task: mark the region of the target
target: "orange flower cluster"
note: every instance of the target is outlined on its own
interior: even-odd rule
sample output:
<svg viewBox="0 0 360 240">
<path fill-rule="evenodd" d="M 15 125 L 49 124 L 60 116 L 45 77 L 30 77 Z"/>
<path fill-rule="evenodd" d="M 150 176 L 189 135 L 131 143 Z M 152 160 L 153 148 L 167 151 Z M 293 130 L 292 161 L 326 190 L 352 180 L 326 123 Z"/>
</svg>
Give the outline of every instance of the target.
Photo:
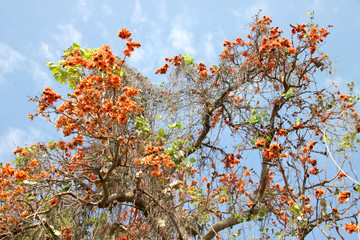
<svg viewBox="0 0 360 240">
<path fill-rule="evenodd" d="M 38 162 L 37 159 L 32 159 L 30 162 L 30 166 L 33 167 L 37 167 L 38 166 Z"/>
<path fill-rule="evenodd" d="M 240 163 L 240 161 L 241 155 L 236 155 L 236 156 L 232 153 L 228 153 L 228 154 L 225 158 L 220 161 L 225 163 L 225 168 L 234 168 L 235 165 Z"/>
<path fill-rule="evenodd" d="M 260 138 L 259 138 L 256 143 L 255 146 L 257 148 L 261 148 L 265 146 L 266 142 L 264 139 Z"/>
<path fill-rule="evenodd" d="M 169 64 L 173 64 L 175 66 L 179 66 L 181 63 L 184 57 L 180 55 L 177 55 L 172 58 L 165 58 L 165 61 L 171 63 Z M 166 74 L 167 71 L 170 66 L 168 63 L 167 63 L 162 66 L 163 67 L 158 68 L 155 72 L 155 74 Z"/>
<path fill-rule="evenodd" d="M 50 87 L 46 87 L 44 91 L 43 92 L 43 97 L 41 98 L 42 102 L 39 102 L 39 103 L 38 107 L 40 112 L 42 112 L 47 109 L 48 106 L 54 104 L 52 103 L 57 102 L 58 99 L 61 98 L 61 95 L 55 93 Z"/>
<path fill-rule="evenodd" d="M 300 150 L 304 153 L 306 153 L 312 150 L 314 146 L 317 142 L 315 141 L 310 142 L 306 147 L 305 147 Z"/>
<path fill-rule="evenodd" d="M 347 173 L 339 172 L 338 175 L 338 179 L 343 179 L 341 178 L 346 177 L 349 175 Z"/>
<path fill-rule="evenodd" d="M 143 164 L 147 165 L 152 166 L 154 170 L 150 174 L 157 177 L 163 176 L 163 172 L 158 171 L 163 165 L 164 169 L 162 170 L 174 168 L 175 164 L 170 155 L 164 153 L 164 147 L 160 146 L 159 147 L 155 147 L 149 144 L 146 148 L 145 153 L 145 157 L 142 159 L 136 158 L 134 162 L 137 165 Z"/>
<path fill-rule="evenodd" d="M 51 205 L 49 206 L 54 206 L 58 201 L 58 199 L 56 198 L 52 198 L 54 199 L 50 200 L 49 204 Z"/>
<path fill-rule="evenodd" d="M 345 224 L 344 230 L 347 231 L 349 232 L 347 233 L 353 234 L 351 233 L 356 232 L 358 231 L 358 227 L 353 223 L 350 224 L 346 223 Z"/>
<path fill-rule="evenodd" d="M 141 46 L 142 45 L 138 42 L 130 42 L 132 41 L 126 43 L 126 47 L 123 51 L 123 54 L 128 57 L 130 57 L 132 52 L 134 52 L 135 48 L 140 48 Z"/>
<path fill-rule="evenodd" d="M 315 189 L 314 194 L 316 198 L 318 198 L 322 196 L 325 192 L 324 190 L 320 188 L 321 189 Z"/>
<path fill-rule="evenodd" d="M 281 148 L 278 143 L 274 142 L 276 143 L 272 143 L 269 148 L 264 150 L 263 152 L 263 156 L 267 159 L 272 160 L 270 159 L 275 159 L 279 154 L 281 150 Z"/>
<path fill-rule="evenodd" d="M 161 67 L 155 71 L 155 74 L 160 74 L 158 73 L 162 74 L 166 74 L 167 71 L 170 66 L 166 63 L 167 64 L 165 64 Z"/>
<path fill-rule="evenodd" d="M 199 75 L 203 78 L 207 77 L 208 75 L 208 70 L 206 69 L 206 65 L 203 63 L 199 63 L 197 68 Z"/>
<path fill-rule="evenodd" d="M 67 226 L 65 227 L 63 227 L 58 230 L 64 235 L 65 239 L 71 239 L 72 237 L 71 228 Z"/>
<path fill-rule="evenodd" d="M 235 192 L 237 195 L 244 194 L 248 195 L 247 194 L 245 190 L 246 180 L 242 179 L 237 177 L 235 172 L 231 172 L 230 174 L 225 174 L 225 173 L 221 175 L 223 177 L 219 178 L 219 182 L 223 183 L 223 186 L 227 188 L 235 188 Z M 211 197 L 221 193 L 220 192 L 218 188 L 216 188 L 212 189 L 213 193 L 209 196 Z"/>
<path fill-rule="evenodd" d="M 21 170 L 17 170 L 16 172 L 15 170 L 14 177 L 17 181 L 22 182 L 27 179 L 29 178 L 28 173 L 25 171 Z"/>
<path fill-rule="evenodd" d="M 339 193 L 338 198 L 339 203 L 344 204 L 342 203 L 346 203 L 348 202 L 351 195 L 349 191 L 343 191 Z"/>
<path fill-rule="evenodd" d="M 132 33 L 128 30 L 126 28 L 122 28 L 119 32 L 118 35 L 119 38 L 121 38 L 125 40 L 130 40 L 130 38 L 132 35 Z"/>
<path fill-rule="evenodd" d="M 175 66 L 179 66 L 184 58 L 184 57 L 180 55 L 177 55 L 172 58 L 165 58 L 165 62 L 166 61 L 173 64 Z"/>
<path fill-rule="evenodd" d="M 133 42 L 131 38 L 132 34 L 130 31 L 125 28 L 123 28 L 119 31 L 118 36 L 118 37 L 127 41 L 126 43 L 126 47 L 123 51 L 123 53 L 126 57 L 130 57 L 133 51 L 137 48 L 141 47 L 141 44 L 138 42 Z"/>
<path fill-rule="evenodd" d="M 100 47 L 99 50 L 94 53 L 93 58 L 93 66 L 96 66 L 99 70 L 104 71 L 110 71 L 115 62 L 115 57 L 110 49 L 111 48 L 107 45 L 103 45 L 105 46 Z M 100 80 L 100 78 L 97 79 Z"/>
<path fill-rule="evenodd" d="M 319 169 L 315 167 L 311 169 L 308 171 L 308 172 L 313 175 L 317 175 L 319 173 Z"/>
<path fill-rule="evenodd" d="M 211 125 L 213 129 L 214 128 L 218 122 L 219 122 L 221 118 L 220 117 L 223 111 L 223 109 L 221 108 L 219 109 L 218 109 L 216 113 L 215 113 L 212 117 Z"/>
<path fill-rule="evenodd" d="M 110 127 L 103 127 L 102 122 L 107 120 L 112 122 L 116 122 L 122 125 L 126 124 L 130 112 L 140 112 L 141 110 L 131 98 L 137 95 L 138 90 L 130 87 L 124 87 L 122 90 L 123 94 L 114 99 L 116 95 L 120 94 L 121 82 L 120 76 L 112 71 L 114 68 L 120 71 L 115 57 L 108 46 L 103 46 L 95 53 L 92 60 L 88 60 L 70 57 L 66 61 L 77 61 L 73 64 L 79 64 L 83 61 L 89 61 L 86 65 L 90 70 L 95 67 L 101 71 L 105 71 L 105 75 L 103 78 L 98 74 L 90 74 L 82 79 L 75 89 L 73 94 L 70 95 L 70 99 L 57 108 L 57 111 L 62 114 L 56 122 L 56 126 L 58 129 L 62 128 L 64 136 L 68 136 L 75 132 L 89 134 L 97 136 L 102 139 L 106 139 L 111 132 L 112 128 L 108 125 Z M 66 147 L 73 148 L 82 144 L 81 139 L 75 139 L 71 146 Z M 110 90 L 113 94 L 103 94 Z M 84 119 L 81 123 L 74 119 Z M 114 95 L 115 90 L 119 94 Z M 105 99 L 101 96 L 109 96 Z"/>
</svg>

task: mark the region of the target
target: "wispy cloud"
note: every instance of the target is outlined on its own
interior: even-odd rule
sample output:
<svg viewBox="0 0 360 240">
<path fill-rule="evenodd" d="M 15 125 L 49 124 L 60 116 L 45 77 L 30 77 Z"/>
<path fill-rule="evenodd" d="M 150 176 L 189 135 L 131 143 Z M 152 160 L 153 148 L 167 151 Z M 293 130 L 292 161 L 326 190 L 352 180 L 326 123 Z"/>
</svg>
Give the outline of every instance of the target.
<svg viewBox="0 0 360 240">
<path fill-rule="evenodd" d="M 36 61 L 30 60 L 28 66 L 29 69 L 28 70 L 30 73 L 35 83 L 39 89 L 43 89 L 44 87 L 51 86 L 53 85 L 53 81 L 50 76 L 49 73 L 44 71 Z"/>
<path fill-rule="evenodd" d="M 9 128 L 5 133 L 0 139 L 0 158 L 2 162 L 6 162 L 12 159 L 12 154 L 13 150 L 15 150 L 17 146 L 23 146 L 33 144 L 37 141 L 44 136 L 44 134 L 41 130 L 33 128 L 27 129 L 26 131 L 19 128 Z"/>
<path fill-rule="evenodd" d="M 59 29 L 59 33 L 53 35 L 53 37 L 57 43 L 61 45 L 62 46 L 70 46 L 74 42 L 80 43 L 82 37 L 81 33 L 76 30 L 73 26 L 72 24 L 61 24 L 56 27 Z"/>
<path fill-rule="evenodd" d="M 105 1 L 102 5 L 102 8 L 101 6 L 103 13 L 107 16 L 111 16 L 115 15 L 110 5 L 108 5 Z"/>
<path fill-rule="evenodd" d="M 136 0 L 135 2 L 135 6 L 134 13 L 131 18 L 132 22 L 137 23 L 145 22 L 147 19 L 147 18 L 144 14 L 142 10 L 142 7 L 139 0 Z"/>
<path fill-rule="evenodd" d="M 0 72 L 4 73 L 8 73 L 12 72 L 19 66 L 21 61 L 26 59 L 25 58 L 20 52 L 19 52 L 15 50 L 7 44 L 0 42 Z"/>
<path fill-rule="evenodd" d="M 79 15 L 80 13 L 80 15 L 85 22 L 87 22 L 90 17 L 92 13 L 91 7 L 89 5 L 90 2 L 85 0 L 79 0 L 78 4 L 77 5 L 75 10 L 76 10 Z"/>
<path fill-rule="evenodd" d="M 204 43 L 204 52 L 206 59 L 211 59 L 215 57 L 216 57 L 215 51 L 213 43 L 213 35 L 210 33 L 206 35 L 206 39 Z"/>
<path fill-rule="evenodd" d="M 101 36 L 102 38 L 107 39 L 111 39 L 108 29 L 105 25 L 100 22 L 98 22 L 96 23 L 100 30 Z"/>
<path fill-rule="evenodd" d="M 22 61 L 26 59 L 26 57 L 24 56 L 19 52 L 15 50 L 7 44 L 0 42 L 0 82 L 2 79 L 4 74 L 9 73 L 11 73 L 16 69 L 20 67 Z"/>
<path fill-rule="evenodd" d="M 40 43 L 40 47 L 39 50 L 42 55 L 43 56 L 48 60 L 54 60 L 55 56 L 53 52 L 54 52 L 54 51 L 50 45 L 41 41 Z"/>
<path fill-rule="evenodd" d="M 269 6 L 266 2 L 260 1 L 261 2 L 257 2 L 252 5 L 247 6 L 245 9 L 237 10 L 236 9 L 231 12 L 237 17 L 240 17 L 242 21 L 240 22 L 248 23 L 251 18 L 261 11 L 262 14 L 269 14 L 270 10 Z"/>
<path fill-rule="evenodd" d="M 192 54 L 192 56 L 196 52 L 193 45 L 193 38 L 192 33 L 188 31 L 183 28 L 179 24 L 175 24 L 172 29 L 169 36 L 169 41 L 170 39 L 171 43 L 175 50 L 180 51 L 181 51 L 181 54 Z"/>
</svg>

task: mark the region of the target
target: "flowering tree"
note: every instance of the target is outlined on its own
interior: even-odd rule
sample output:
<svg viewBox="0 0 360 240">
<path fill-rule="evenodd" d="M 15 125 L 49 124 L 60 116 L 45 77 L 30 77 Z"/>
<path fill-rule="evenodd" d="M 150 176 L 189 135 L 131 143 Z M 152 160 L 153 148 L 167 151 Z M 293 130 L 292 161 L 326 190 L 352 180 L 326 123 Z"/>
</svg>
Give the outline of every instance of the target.
<svg viewBox="0 0 360 240">
<path fill-rule="evenodd" d="M 357 231 L 358 202 L 360 188 L 351 165 L 351 153 L 357 149 L 360 122 L 355 106 L 359 99 L 353 91 L 355 85 L 349 84 L 349 94 L 341 93 L 336 86 L 322 87 L 315 79 L 316 71 L 331 72 L 331 63 L 327 55 L 321 52 L 320 47 L 329 33 L 327 29 L 318 27 L 312 23 L 291 26 L 291 36 L 287 39 L 277 27 L 271 27 L 271 18 L 264 16 L 253 23 L 246 41 L 240 37 L 232 41 L 225 41 L 220 63 L 209 68 L 185 55 L 165 59 L 167 63 L 154 73 L 164 74 L 170 69 L 169 81 L 156 87 L 140 74 L 128 67 L 125 61 L 140 44 L 131 39 L 132 34 L 124 28 L 117 35 L 126 41 L 123 58 L 116 57 L 107 45 L 93 50 L 80 48 L 76 43 L 65 52 L 64 59 L 57 64 L 49 63 L 49 67 L 58 82 L 70 85 L 70 91 L 65 98 L 46 87 L 41 97 L 30 99 L 38 104 L 37 112 L 29 117 L 43 116 L 64 134 L 64 138 L 56 142 L 40 143 L 14 150 L 16 167 L 8 163 L 2 165 L 0 170 L 0 239 L 7 239 L 160 239 L 233 239 L 242 234 L 252 234 L 263 239 L 292 237 L 303 239 L 316 228 L 328 238 L 335 232 L 340 236 Z"/>
</svg>

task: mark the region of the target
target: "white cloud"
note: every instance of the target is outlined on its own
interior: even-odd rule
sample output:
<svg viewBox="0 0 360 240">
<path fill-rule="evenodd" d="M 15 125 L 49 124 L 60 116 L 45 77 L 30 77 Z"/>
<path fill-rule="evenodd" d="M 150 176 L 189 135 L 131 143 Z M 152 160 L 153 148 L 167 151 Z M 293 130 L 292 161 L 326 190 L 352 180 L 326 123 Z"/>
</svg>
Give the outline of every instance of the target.
<svg viewBox="0 0 360 240">
<path fill-rule="evenodd" d="M 245 17 L 249 20 L 254 16 L 259 13 L 260 9 L 261 11 L 261 15 L 266 14 L 264 13 L 269 14 L 269 7 L 267 3 L 263 2 L 260 2 L 253 5 L 247 7 L 244 12 L 245 12 Z"/>
<path fill-rule="evenodd" d="M 48 60 L 54 60 L 54 54 L 51 46 L 41 41 L 40 45 L 40 49 L 39 50 L 43 57 L 44 57 Z"/>
<path fill-rule="evenodd" d="M 193 46 L 193 38 L 192 34 L 188 31 L 182 28 L 180 25 L 176 24 L 172 29 L 169 38 L 173 47 L 178 51 L 181 51 L 181 54 L 189 54 L 193 55 L 196 52 Z"/>
<path fill-rule="evenodd" d="M 261 11 L 260 15 L 265 14 L 269 14 L 269 8 L 268 4 L 262 1 L 261 1 L 249 6 L 248 5 L 245 9 L 237 10 L 233 10 L 232 13 L 237 17 L 246 18 L 241 20 L 245 21 L 244 22 L 248 23 L 252 18 L 253 17 Z"/>
<path fill-rule="evenodd" d="M 25 58 L 21 53 L 15 50 L 7 44 L 0 42 L 0 80 L 2 79 L 2 75 L 6 73 L 11 73 L 20 66 L 21 62 L 26 59 Z"/>
<path fill-rule="evenodd" d="M 145 50 L 142 48 L 138 48 L 140 49 L 136 49 L 132 54 L 131 57 L 131 61 L 136 62 L 134 63 L 138 63 L 144 60 L 145 58 L 145 54 L 146 56 Z"/>
<path fill-rule="evenodd" d="M 147 20 L 147 17 L 143 14 L 141 5 L 139 0 L 136 0 L 135 4 L 135 8 L 134 13 L 132 16 L 131 20 L 135 23 L 139 23 L 144 22 Z"/>
<path fill-rule="evenodd" d="M 212 38 L 213 40 L 213 36 L 210 32 L 206 37 L 206 41 L 204 43 L 204 50 L 206 59 L 211 59 L 215 57 L 216 57 L 215 50 L 214 48 Z"/>
<path fill-rule="evenodd" d="M 11 159 L 12 153 L 16 148 L 18 146 L 23 146 L 27 145 L 28 146 L 35 143 L 41 138 L 39 137 L 43 138 L 44 134 L 41 130 L 33 128 L 28 129 L 25 131 L 19 128 L 9 128 L 6 133 L 2 136 L 1 135 L 0 144 L 0 156 L 2 160 L 2 161 L 6 161 L 10 159 Z"/>
<path fill-rule="evenodd" d="M 97 22 L 97 26 L 99 27 L 101 33 L 101 37 L 108 40 L 109 39 L 111 39 L 109 32 L 107 27 L 100 22 Z"/>
<path fill-rule="evenodd" d="M 59 29 L 59 33 L 58 34 L 54 34 L 53 37 L 59 45 L 66 47 L 70 46 L 71 44 L 75 42 L 78 43 L 80 42 L 82 37 L 81 33 L 76 30 L 71 24 L 61 24 L 56 27 Z"/>
<path fill-rule="evenodd" d="M 29 71 L 32 76 L 32 77 L 39 89 L 43 89 L 45 87 L 54 85 L 53 84 L 53 82 L 51 78 L 48 73 L 41 69 L 40 65 L 36 62 L 31 60 L 28 65 L 29 67 L 28 71 Z"/>
<path fill-rule="evenodd" d="M 102 10 L 106 16 L 111 16 L 115 15 L 113 11 L 112 10 L 111 6 L 109 6 L 105 1 L 102 6 Z"/>
<path fill-rule="evenodd" d="M 86 23 L 90 17 L 92 13 L 90 6 L 88 5 L 89 3 L 89 1 L 84 0 L 80 0 L 77 5 L 76 9 L 75 10 L 77 13 L 81 15 L 82 18 Z"/>
</svg>

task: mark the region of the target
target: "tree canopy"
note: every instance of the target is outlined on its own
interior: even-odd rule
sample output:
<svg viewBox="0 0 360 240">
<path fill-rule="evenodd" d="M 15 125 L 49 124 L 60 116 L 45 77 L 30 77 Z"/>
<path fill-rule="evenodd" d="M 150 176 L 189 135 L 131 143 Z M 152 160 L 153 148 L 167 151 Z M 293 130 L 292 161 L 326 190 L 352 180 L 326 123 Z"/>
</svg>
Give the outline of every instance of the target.
<svg viewBox="0 0 360 240">
<path fill-rule="evenodd" d="M 211 239 L 237 239 L 243 236 L 264 239 L 303 239 L 315 230 L 331 240 L 334 232 L 342 238 L 347 234 L 359 231 L 358 218 L 360 184 L 352 167 L 351 154 L 357 151 L 360 122 L 356 107 L 359 97 L 355 92 L 353 83 L 348 83 L 348 92 L 343 92 L 334 84 L 322 84 L 318 78 L 332 72 L 332 61 L 321 49 L 330 31 L 313 23 L 290 25 L 291 32 L 286 37 L 280 29 L 271 25 L 272 20 L 266 16 L 255 18 L 246 37 L 224 41 L 219 63 L 209 67 L 185 54 L 165 59 L 166 64 L 156 70 L 155 74 L 168 74 L 168 81 L 156 85 L 127 65 L 126 60 L 141 44 L 133 40 L 131 32 L 123 27 L 117 36 L 125 41 L 123 56 L 115 56 L 107 45 L 94 50 L 83 48 L 75 43 L 65 51 L 63 58 L 57 63 L 47 63 L 56 81 L 69 87 L 68 94 L 63 96 L 46 87 L 41 96 L 31 98 L 37 105 L 36 111 L 28 117 L 43 117 L 63 133 L 63 139 L 16 148 L 15 152 L 14 164 L 3 163 L 0 170 L 0 239 L 7 239 Z"/>
</svg>

